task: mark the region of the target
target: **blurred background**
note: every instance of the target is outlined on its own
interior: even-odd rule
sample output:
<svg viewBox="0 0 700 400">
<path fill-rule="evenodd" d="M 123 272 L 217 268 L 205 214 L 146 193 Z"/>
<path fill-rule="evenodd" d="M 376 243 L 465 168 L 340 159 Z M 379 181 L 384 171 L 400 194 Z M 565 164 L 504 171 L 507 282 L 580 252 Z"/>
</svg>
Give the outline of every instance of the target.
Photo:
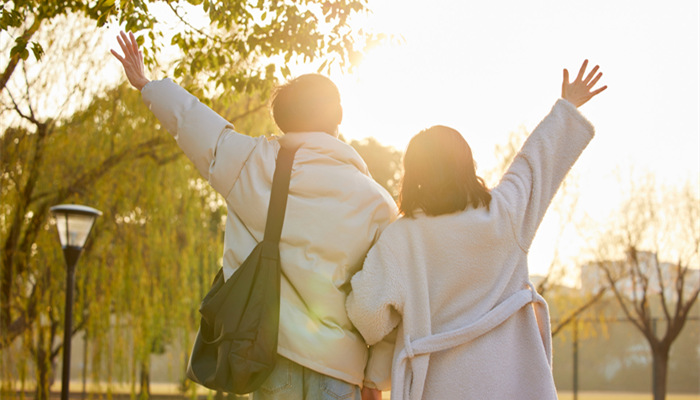
<svg viewBox="0 0 700 400">
<path fill-rule="evenodd" d="M 243 1 L 176 0 L 154 1 L 75 0 L 71 2 L 3 1 L 0 18 L 0 140 L 0 397 L 46 399 L 59 393 L 65 320 L 66 266 L 49 208 L 62 203 L 86 204 L 101 211 L 76 267 L 70 376 L 73 396 L 91 397 L 217 396 L 185 380 L 184 369 L 198 323 L 198 306 L 221 262 L 225 203 L 196 172 L 126 82 L 120 65 L 109 53 L 120 29 L 134 32 L 142 46 L 151 80 L 170 76 L 235 125 L 237 131 L 254 136 L 279 134 L 267 110 L 268 93 L 277 84 L 302 73 L 319 72 L 330 76 L 341 90 L 344 112 L 340 135 L 364 157 L 374 178 L 395 196 L 399 184 L 402 153 L 411 136 L 434 124 L 448 125 L 460 131 L 471 145 L 481 176 L 495 186 L 524 140 L 559 97 L 563 67 L 574 77 L 584 58 L 600 66 L 608 90 L 580 109 L 596 128 L 596 136 L 564 182 L 539 231 L 529 255 L 532 280 L 550 304 L 555 347 L 554 374 L 562 398 L 700 398 L 700 312 L 696 303 L 700 284 L 700 4 L 694 0 L 653 1 L 494 1 L 490 2 L 369 0 Z"/>
</svg>

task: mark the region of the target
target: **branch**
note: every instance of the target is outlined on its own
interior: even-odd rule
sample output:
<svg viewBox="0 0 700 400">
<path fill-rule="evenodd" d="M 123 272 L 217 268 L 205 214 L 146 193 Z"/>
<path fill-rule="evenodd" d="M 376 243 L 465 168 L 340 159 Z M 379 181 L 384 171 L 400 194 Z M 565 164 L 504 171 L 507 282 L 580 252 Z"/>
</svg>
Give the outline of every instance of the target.
<svg viewBox="0 0 700 400">
<path fill-rule="evenodd" d="M 604 272 L 607 278 L 611 288 L 623 311 L 628 320 L 634 324 L 646 337 L 648 332 L 647 333 L 646 325 L 642 325 L 631 313 L 623 298 L 616 285 L 616 281 L 613 278 L 610 272 L 609 268 L 604 267 L 601 262 L 597 264 Z"/>
<path fill-rule="evenodd" d="M 60 202 L 64 200 L 72 194 L 80 192 L 110 171 L 114 167 L 127 160 L 135 160 L 144 157 L 150 157 L 157 161 L 161 160 L 152 153 L 156 147 L 167 143 L 166 139 L 162 137 L 157 137 L 126 148 L 119 152 L 110 156 L 97 166 L 83 174 L 64 187 L 54 191 L 46 192 L 39 194 L 32 199 L 32 201 L 38 201 L 50 197 L 52 202 Z"/>
<path fill-rule="evenodd" d="M 19 199 L 16 205 L 3 247 L 2 263 L 3 267 L 2 279 L 0 281 L 0 326 L 4 327 L 9 326 L 11 317 L 10 315 L 9 306 L 12 296 L 12 283 L 14 278 L 15 268 L 15 251 L 17 246 L 20 242 L 24 217 L 29 207 L 33 191 L 34 191 L 43 157 L 44 149 L 44 141 L 48 132 L 49 126 L 41 123 L 37 123 L 36 142 L 34 148 L 34 153 L 28 167 L 28 175 L 25 188 L 17 188 Z"/>
<path fill-rule="evenodd" d="M 700 280 L 697 286 L 689 298 L 687 302 L 683 303 L 683 299 L 681 298 L 678 299 L 678 304 L 681 304 L 680 313 L 676 313 L 680 316 L 685 320 L 692 307 L 698 298 L 700 294 Z M 683 284 L 685 281 L 685 275 L 688 271 L 688 267 L 684 267 L 683 280 Z M 678 294 L 682 294 L 682 290 L 681 292 Z"/>
<path fill-rule="evenodd" d="M 246 117 L 266 107 L 268 105 L 264 102 L 262 102 L 255 107 L 251 109 L 247 110 L 247 111 L 232 118 L 231 117 L 230 123 L 234 123 L 241 119 Z"/>
<path fill-rule="evenodd" d="M 588 308 L 594 304 L 602 298 L 604 294 L 608 289 L 608 287 L 602 287 L 598 292 L 582 305 L 576 309 L 572 312 L 565 318 L 552 330 L 551 335 L 554 336 L 571 322 L 574 320 Z"/>
<path fill-rule="evenodd" d="M 72 328 L 71 335 L 70 334 L 71 340 L 74 335 L 85 327 L 87 319 L 87 315 L 84 315 L 84 318 L 75 326 Z M 56 345 L 50 354 L 51 358 L 55 358 L 59 353 L 62 349 L 64 344 L 62 341 L 60 344 Z"/>
<path fill-rule="evenodd" d="M 31 256 L 31 247 L 40 232 L 42 227 L 48 216 L 48 212 L 51 205 L 46 203 L 39 205 L 39 206 L 29 223 L 24 231 L 23 237 L 17 247 L 18 253 L 24 255 L 24 259 L 20 264 L 19 260 L 17 264 L 19 268 L 14 272 L 19 275 L 25 270 L 21 267 L 29 264 Z"/>
<path fill-rule="evenodd" d="M 683 304 L 683 298 L 679 297 L 678 299 L 676 311 L 673 321 L 669 321 L 669 325 L 667 329 L 667 333 L 663 341 L 670 345 L 681 332 L 687 320 L 687 318 L 691 308 L 697 299 L 700 292 L 700 285 L 694 290 L 687 303 Z M 682 297 L 682 290 L 680 290 L 678 295 Z M 683 269 L 687 272 L 687 266 Z M 684 277 L 680 280 L 684 282 Z"/>
<path fill-rule="evenodd" d="M 629 250 L 630 263 L 632 264 L 632 274 L 633 292 L 632 290 L 633 299 L 632 304 L 637 313 L 639 320 L 645 327 L 647 331 L 651 332 L 653 330 L 650 317 L 647 312 L 648 278 L 642 272 L 639 264 L 638 253 L 635 247 L 633 245 Z M 642 285 L 642 298 L 637 298 L 637 280 L 638 278 Z"/>
<path fill-rule="evenodd" d="M 17 113 L 20 117 L 38 126 L 41 124 L 34 116 L 30 106 L 30 115 L 27 115 L 21 111 L 11 92 L 8 89 L 8 94 L 13 104 L 13 108 Z"/>
<path fill-rule="evenodd" d="M 165 2 L 178 19 L 188 27 L 203 36 L 210 40 L 215 41 L 220 41 L 219 38 L 210 36 L 210 35 L 204 32 L 200 29 L 195 27 L 180 15 L 179 13 L 170 2 Z"/>
<path fill-rule="evenodd" d="M 27 105 L 31 118 L 36 121 L 36 117 L 31 104 L 30 93 L 29 89 L 31 87 L 28 81 L 28 78 L 26 68 L 26 63 L 22 63 L 22 70 L 25 82 L 25 93 Z"/>
<path fill-rule="evenodd" d="M 14 339 L 25 332 L 36 318 L 37 314 L 37 306 L 38 298 L 41 293 L 38 289 L 39 283 L 47 278 L 49 271 L 48 269 L 44 271 L 44 275 L 33 284 L 27 303 L 26 307 L 22 313 L 9 325 L 7 330 L 4 330 L 0 336 L 0 351 L 12 343 Z"/>
<path fill-rule="evenodd" d="M 7 83 L 12 75 L 20 59 L 21 59 L 20 54 L 15 53 L 11 58 L 9 62 L 4 71 L 0 77 L 0 93 L 2 93 L 6 87 Z M 41 25 L 42 19 L 38 17 L 36 17 L 33 23 L 21 36 L 21 37 L 27 44 L 31 38 L 38 30 Z"/>
<path fill-rule="evenodd" d="M 655 269 L 657 273 L 657 277 L 659 286 L 661 302 L 663 312 L 669 324 L 671 324 L 672 320 L 668 307 L 665 292 L 665 285 L 657 253 L 654 253 L 654 257 L 653 260 L 655 264 Z"/>
</svg>

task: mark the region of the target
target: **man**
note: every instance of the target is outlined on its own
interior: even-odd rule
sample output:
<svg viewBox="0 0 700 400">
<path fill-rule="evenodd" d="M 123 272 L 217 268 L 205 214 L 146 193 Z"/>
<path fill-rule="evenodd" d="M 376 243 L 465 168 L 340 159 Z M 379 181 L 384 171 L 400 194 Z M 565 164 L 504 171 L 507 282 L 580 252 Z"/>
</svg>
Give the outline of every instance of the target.
<svg viewBox="0 0 700 400">
<path fill-rule="evenodd" d="M 337 139 L 342 112 L 338 90 L 328 78 L 316 74 L 300 76 L 277 89 L 272 100 L 272 111 L 275 122 L 285 135 L 278 139 L 254 138 L 236 133 L 233 126 L 171 80 L 149 81 L 144 72 L 143 61 L 134 37 L 123 33 L 117 38 L 125 56 L 111 51 L 122 64 L 129 82 L 142 93 L 143 100 L 210 184 L 225 198 L 228 210 L 223 261 L 224 276 L 227 280 L 263 237 L 276 157 L 281 146 L 299 146 L 292 170 L 287 209 L 280 246 L 282 268 L 289 280 L 282 276 L 280 324 L 277 366 L 263 386 L 252 395 L 253 399 L 285 399 L 358 398 L 362 395 L 378 396 L 377 391 L 368 390 L 381 381 L 386 383 L 389 377 L 376 375 L 372 363 L 368 363 L 368 349 L 363 339 L 348 319 L 345 304 L 352 275 L 360 269 L 367 251 L 382 231 L 397 215 L 396 205 L 390 195 L 371 178 L 364 162 L 350 146 Z"/>
</svg>

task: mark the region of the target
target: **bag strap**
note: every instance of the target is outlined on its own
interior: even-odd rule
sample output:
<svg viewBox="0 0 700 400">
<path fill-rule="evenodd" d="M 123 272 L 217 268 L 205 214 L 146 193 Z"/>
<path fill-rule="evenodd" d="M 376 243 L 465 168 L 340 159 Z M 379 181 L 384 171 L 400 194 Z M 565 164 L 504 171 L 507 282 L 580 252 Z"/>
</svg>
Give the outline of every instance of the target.
<svg viewBox="0 0 700 400">
<path fill-rule="evenodd" d="M 269 247 L 263 247 L 263 255 L 268 254 L 268 249 L 274 248 L 278 249 L 285 215 L 291 174 L 291 170 L 295 154 L 299 146 L 290 148 L 281 147 L 277 157 L 271 192 L 271 196 L 269 205 L 263 242 L 267 242 Z M 284 271 L 280 268 L 281 275 L 286 279 L 290 286 L 304 306 L 310 311 L 310 315 L 314 316 L 304 299 Z"/>
<path fill-rule="evenodd" d="M 273 180 L 263 241 L 268 243 L 276 247 L 281 237 L 281 233 L 285 215 L 292 166 L 295 154 L 298 147 L 289 148 L 281 147 L 278 153 Z"/>
</svg>

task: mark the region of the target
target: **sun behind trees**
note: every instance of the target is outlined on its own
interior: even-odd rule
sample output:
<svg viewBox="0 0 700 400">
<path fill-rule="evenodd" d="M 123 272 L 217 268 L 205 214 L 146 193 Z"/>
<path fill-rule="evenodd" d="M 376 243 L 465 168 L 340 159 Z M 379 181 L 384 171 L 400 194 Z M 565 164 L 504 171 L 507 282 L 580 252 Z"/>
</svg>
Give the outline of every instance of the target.
<svg viewBox="0 0 700 400">
<path fill-rule="evenodd" d="M 93 349 L 116 343 L 115 352 L 106 360 L 100 350 L 90 354 L 89 363 L 94 380 L 126 380 L 139 369 L 147 371 L 150 353 L 162 351 L 173 340 L 190 340 L 175 332 L 189 332 L 202 293 L 195 289 L 206 286 L 219 263 L 222 225 L 221 204 L 174 148 L 175 144 L 164 134 L 136 94 L 124 92 L 123 87 L 111 89 L 90 100 L 102 86 L 89 79 L 70 80 L 77 68 L 92 68 L 89 78 L 99 75 L 105 46 L 86 50 L 84 43 L 95 45 L 95 27 L 114 22 L 124 23 L 127 29 L 148 29 L 147 57 L 154 67 L 168 22 L 156 21 L 148 2 L 48 2 L 28 0 L 4 4 L 0 18 L 0 39 L 7 62 L 1 66 L 2 122 L 0 242 L 2 246 L 0 290 L 0 349 L 21 348 L 19 353 L 3 352 L 3 364 L 14 368 L 2 368 L 3 390 L 16 390 L 15 382 L 33 369 L 36 375 L 36 398 L 46 399 L 60 344 L 63 310 L 54 306 L 63 295 L 64 265 L 48 215 L 48 207 L 69 201 L 98 206 L 105 214 L 83 254 L 77 277 L 75 332 L 85 332 Z M 283 67 L 259 61 L 275 55 L 306 60 L 325 59 L 327 68 L 332 63 L 348 65 L 355 51 L 347 21 L 352 14 L 365 11 L 363 1 L 343 0 L 332 2 L 310 2 L 304 7 L 288 3 L 275 6 L 270 2 L 227 2 L 224 6 L 236 8 L 236 13 L 221 12 L 223 4 L 207 1 L 201 4 L 210 27 L 199 28 L 188 25 L 173 41 L 185 55 L 172 69 L 173 76 L 192 75 L 206 78 L 214 86 L 235 88 L 212 100 L 221 114 L 254 134 L 274 132 L 263 99 Z M 66 32 L 81 32 L 70 49 L 61 48 L 53 36 Z M 182 17 L 188 1 L 158 2 L 170 8 L 174 17 Z M 134 335 L 116 335 L 109 327 L 115 318 Z M 74 65 L 57 69 L 56 57 Z M 202 232 L 194 237 L 185 233 Z"/>
</svg>

